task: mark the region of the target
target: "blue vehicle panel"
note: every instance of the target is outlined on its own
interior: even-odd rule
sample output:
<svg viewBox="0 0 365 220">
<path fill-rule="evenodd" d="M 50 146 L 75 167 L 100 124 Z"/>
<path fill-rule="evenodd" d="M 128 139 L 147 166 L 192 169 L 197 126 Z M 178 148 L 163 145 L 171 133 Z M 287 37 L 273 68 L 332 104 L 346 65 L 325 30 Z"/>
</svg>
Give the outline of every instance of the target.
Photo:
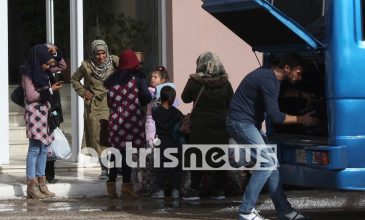
<svg viewBox="0 0 365 220">
<path fill-rule="evenodd" d="M 275 0 L 273 5 L 270 1 L 262 0 L 204 0 L 203 8 L 220 21 L 251 46 L 254 51 L 264 52 L 264 66 L 268 67 L 284 54 L 293 51 L 300 53 L 310 65 L 303 77 L 307 77 L 307 83 L 296 85 L 301 89 L 313 92 L 318 98 L 312 107 L 323 123 L 319 128 L 307 128 L 296 125 L 276 125 L 267 120 L 267 132 L 272 143 L 278 144 L 278 157 L 281 164 L 281 173 L 284 183 L 301 186 L 331 188 L 355 190 L 365 190 L 365 122 L 364 118 L 365 106 L 365 40 L 365 18 L 365 0 L 287 1 Z M 280 109 L 289 114 L 304 114 L 305 105 L 298 100 L 279 98 Z M 300 7 L 300 5 L 318 4 L 313 9 L 323 5 L 323 14 L 311 20 L 305 16 L 311 16 L 311 10 L 294 13 L 290 10 Z"/>
</svg>

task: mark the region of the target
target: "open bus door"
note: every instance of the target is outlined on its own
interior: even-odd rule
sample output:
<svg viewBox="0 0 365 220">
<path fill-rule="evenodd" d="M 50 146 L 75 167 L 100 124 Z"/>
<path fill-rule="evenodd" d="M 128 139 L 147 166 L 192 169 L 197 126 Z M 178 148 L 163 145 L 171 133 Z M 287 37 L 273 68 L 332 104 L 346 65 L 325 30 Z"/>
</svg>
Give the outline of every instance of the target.
<svg viewBox="0 0 365 220">
<path fill-rule="evenodd" d="M 358 190 L 365 190 L 365 163 L 356 154 L 365 152 L 359 148 L 360 143 L 365 144 L 365 138 L 353 141 L 357 137 L 351 136 L 343 138 L 339 132 L 345 130 L 342 125 L 352 131 L 356 128 L 351 127 L 341 118 L 333 117 L 341 111 L 342 116 L 352 113 L 345 109 L 350 104 L 355 104 L 350 109 L 357 115 L 364 110 L 354 109 L 361 106 L 365 108 L 365 101 L 359 101 L 359 106 L 352 101 L 346 101 L 346 106 L 334 96 L 329 99 L 329 95 L 343 88 L 335 88 L 329 79 L 334 79 L 333 74 L 335 74 L 332 61 L 329 61 L 333 48 L 326 46 L 331 43 L 332 37 L 326 43 L 313 36 L 312 32 L 297 23 L 294 19 L 290 18 L 280 10 L 266 0 L 205 0 L 202 7 L 231 30 L 238 36 L 252 47 L 253 51 L 263 52 L 264 58 L 264 66 L 269 67 L 274 64 L 277 59 L 285 53 L 294 51 L 302 55 L 309 63 L 308 71 L 303 76 L 308 76 L 307 85 L 302 84 L 302 89 L 314 90 L 318 99 L 317 106 L 313 107 L 323 123 L 317 129 L 309 129 L 298 126 L 281 126 L 274 125 L 267 121 L 267 128 L 270 142 L 278 145 L 278 158 L 280 162 L 280 173 L 284 184 L 311 187 L 317 187 Z M 343 11 L 352 7 L 342 7 L 353 1 L 335 0 L 338 2 L 329 1 L 328 11 L 333 13 L 338 5 Z M 281 111 L 300 114 L 297 109 L 293 108 L 293 102 L 279 101 Z M 332 14 L 326 25 L 336 20 Z M 316 26 L 323 28 L 325 19 L 321 18 L 322 25 Z M 334 30 L 335 25 L 331 24 L 329 29 Z M 298 1 L 285 1 L 289 4 Z M 357 126 L 357 130 L 362 130 L 361 126 Z M 301 1 L 312 3 L 317 1 Z M 340 42 L 336 42 L 337 46 L 341 46 Z M 352 161 L 351 157 L 357 157 Z M 351 84 L 347 86 L 351 89 Z"/>
</svg>

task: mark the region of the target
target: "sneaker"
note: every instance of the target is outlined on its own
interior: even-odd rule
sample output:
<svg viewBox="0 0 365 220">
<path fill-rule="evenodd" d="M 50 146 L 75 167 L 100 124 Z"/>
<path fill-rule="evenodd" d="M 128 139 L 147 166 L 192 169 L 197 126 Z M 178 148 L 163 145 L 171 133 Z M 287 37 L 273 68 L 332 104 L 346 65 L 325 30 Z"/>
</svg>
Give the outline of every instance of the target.
<svg viewBox="0 0 365 220">
<path fill-rule="evenodd" d="M 217 191 L 213 193 L 212 194 L 210 197 L 212 199 L 218 200 L 222 200 L 226 198 L 224 192 L 219 190 L 220 191 Z"/>
<path fill-rule="evenodd" d="M 239 216 L 239 220 L 270 220 L 265 218 L 261 216 L 260 216 L 257 210 L 253 208 L 251 211 L 251 213 L 243 214 L 245 213 L 240 213 Z"/>
<path fill-rule="evenodd" d="M 150 195 L 152 196 L 150 197 L 155 198 L 164 198 L 165 196 L 164 190 L 158 190 Z"/>
<path fill-rule="evenodd" d="M 100 176 L 99 174 L 99 179 L 108 179 L 108 171 L 106 170 L 102 170 Z"/>
<path fill-rule="evenodd" d="M 199 191 L 195 190 L 196 189 L 192 189 L 186 193 L 182 198 L 184 200 L 190 201 L 193 200 L 198 200 L 200 199 L 199 195 Z"/>
<path fill-rule="evenodd" d="M 171 196 L 171 198 L 177 199 L 180 198 L 180 193 L 178 189 L 172 189 Z"/>
<path fill-rule="evenodd" d="M 305 220 L 309 218 L 307 218 L 301 214 L 294 210 L 291 212 L 286 214 L 281 218 L 279 219 L 292 220 Z"/>
</svg>

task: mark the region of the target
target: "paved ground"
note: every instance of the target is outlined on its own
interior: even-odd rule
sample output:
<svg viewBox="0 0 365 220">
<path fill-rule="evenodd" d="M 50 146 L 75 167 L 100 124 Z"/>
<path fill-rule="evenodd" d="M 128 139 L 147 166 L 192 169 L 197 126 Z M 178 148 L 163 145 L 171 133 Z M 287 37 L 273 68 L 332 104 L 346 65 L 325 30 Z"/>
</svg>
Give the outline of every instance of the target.
<svg viewBox="0 0 365 220">
<path fill-rule="evenodd" d="M 0 219 L 153 219 L 236 219 L 241 199 L 240 195 L 229 197 L 225 200 L 217 201 L 204 198 L 199 202 L 186 202 L 171 199 L 159 200 L 144 197 L 133 201 L 124 201 L 120 199 L 110 200 L 105 197 L 105 180 L 99 180 L 100 168 L 96 166 L 90 167 L 80 167 L 76 164 L 58 163 L 56 174 L 59 183 L 49 185 L 50 190 L 55 192 L 57 197 L 53 199 L 37 200 L 26 199 L 26 188 L 24 167 L 0 167 Z M 328 220 L 348 219 L 365 220 L 365 192 L 344 191 L 306 190 L 286 190 L 289 200 L 294 208 L 313 219 Z M 268 195 L 263 193 L 260 198 L 257 208 L 264 217 L 271 219 L 276 219 L 273 205 Z"/>
<path fill-rule="evenodd" d="M 62 198 L 39 200 L 20 199 L 14 200 L 6 200 L 0 201 L 0 219 L 153 219 L 237 219 L 237 215 L 241 196 L 233 196 L 226 199 L 218 201 L 205 198 L 198 202 L 185 202 L 181 200 L 173 200 L 168 198 L 163 200 L 158 200 L 144 197 L 133 201 L 126 201 L 119 199 L 110 200 L 104 197 L 96 197 L 90 198 L 84 197 Z M 342 219 L 361 220 L 365 219 L 365 192 L 322 191 L 314 190 L 291 190 L 287 192 L 289 200 L 295 208 L 307 216 L 314 220 L 335 220 Z M 275 215 L 273 206 L 267 194 L 262 194 L 257 207 L 266 218 L 273 219 L 277 219 Z"/>
<path fill-rule="evenodd" d="M 98 197 L 106 195 L 105 184 L 105 180 L 99 180 L 100 166 L 80 167 L 75 163 L 60 161 L 56 161 L 56 177 L 59 181 L 55 184 L 49 184 L 49 189 L 56 192 L 57 198 L 64 198 L 81 196 L 90 197 Z M 22 199 L 25 197 L 26 193 L 25 166 L 4 166 L 0 167 L 0 200 L 13 199 Z"/>
</svg>

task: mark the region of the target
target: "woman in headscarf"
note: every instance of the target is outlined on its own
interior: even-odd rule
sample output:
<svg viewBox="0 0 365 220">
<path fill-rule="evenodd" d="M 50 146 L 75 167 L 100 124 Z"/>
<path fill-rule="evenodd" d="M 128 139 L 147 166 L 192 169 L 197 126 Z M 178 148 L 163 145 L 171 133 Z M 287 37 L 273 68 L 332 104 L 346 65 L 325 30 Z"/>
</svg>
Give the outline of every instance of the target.
<svg viewBox="0 0 365 220">
<path fill-rule="evenodd" d="M 226 130 L 226 115 L 229 104 L 234 92 L 228 78 L 228 76 L 218 56 L 211 52 L 203 52 L 198 58 L 196 62 L 196 73 L 191 75 L 182 93 L 181 97 L 184 103 L 194 102 L 195 108 L 191 115 L 191 132 L 188 143 L 191 144 L 229 144 L 229 136 Z M 215 185 L 211 191 L 211 198 L 216 199 L 225 199 L 224 187 L 226 176 L 226 171 L 215 171 L 211 173 L 215 181 Z M 184 195 L 183 199 L 188 200 L 193 200 L 200 199 L 199 194 L 200 184 L 204 171 L 191 171 L 191 190 Z M 201 94 L 197 101 L 199 93 Z"/>
<path fill-rule="evenodd" d="M 127 49 L 122 51 L 119 57 L 119 63 L 118 70 L 114 73 L 104 82 L 104 86 L 108 89 L 108 104 L 110 108 L 109 125 L 109 136 L 108 138 L 109 146 L 118 149 L 122 156 L 122 173 L 123 177 L 122 192 L 122 197 L 125 199 L 138 197 L 134 192 L 131 180 L 131 168 L 126 163 L 126 143 L 131 142 L 133 147 L 138 148 L 145 147 L 146 143 L 144 121 L 145 116 L 141 108 L 148 104 L 152 98 L 147 86 L 146 75 L 139 70 L 140 63 L 134 51 Z M 114 164 L 109 173 L 109 178 L 106 184 L 109 198 L 117 198 L 116 190 L 117 164 Z M 111 157 L 111 162 L 117 163 L 118 161 L 113 153 Z"/>
<path fill-rule="evenodd" d="M 116 67 L 119 65 L 119 58 L 113 55 L 109 55 L 108 45 L 102 40 L 94 40 L 91 44 L 91 58 L 82 62 L 81 65 L 72 76 L 70 81 L 75 91 L 84 101 L 84 133 L 82 147 L 86 147 L 95 149 L 99 156 L 99 160 L 101 165 L 101 169 L 100 179 L 107 179 L 108 169 L 101 161 L 100 157 L 102 152 L 107 147 L 100 144 L 100 119 L 108 119 L 109 113 L 109 109 L 107 103 L 107 91 L 103 84 L 104 80 L 115 71 Z M 83 84 L 79 81 L 84 80 Z"/>
<path fill-rule="evenodd" d="M 27 197 L 35 199 L 41 199 L 47 197 L 55 197 L 55 194 L 49 191 L 46 185 L 46 181 L 45 170 L 48 151 L 48 147 L 54 139 L 53 134 L 48 125 L 48 117 L 51 106 L 50 102 L 53 92 L 58 90 L 63 87 L 60 83 L 56 83 L 51 86 L 47 71 L 51 67 L 55 65 L 56 61 L 49 51 L 48 47 L 43 44 L 38 44 L 32 48 L 28 58 L 25 63 L 21 66 L 22 84 L 25 94 L 25 111 L 24 116 L 26 124 L 26 132 L 29 139 L 29 145 L 26 162 L 27 190 Z"/>
</svg>

